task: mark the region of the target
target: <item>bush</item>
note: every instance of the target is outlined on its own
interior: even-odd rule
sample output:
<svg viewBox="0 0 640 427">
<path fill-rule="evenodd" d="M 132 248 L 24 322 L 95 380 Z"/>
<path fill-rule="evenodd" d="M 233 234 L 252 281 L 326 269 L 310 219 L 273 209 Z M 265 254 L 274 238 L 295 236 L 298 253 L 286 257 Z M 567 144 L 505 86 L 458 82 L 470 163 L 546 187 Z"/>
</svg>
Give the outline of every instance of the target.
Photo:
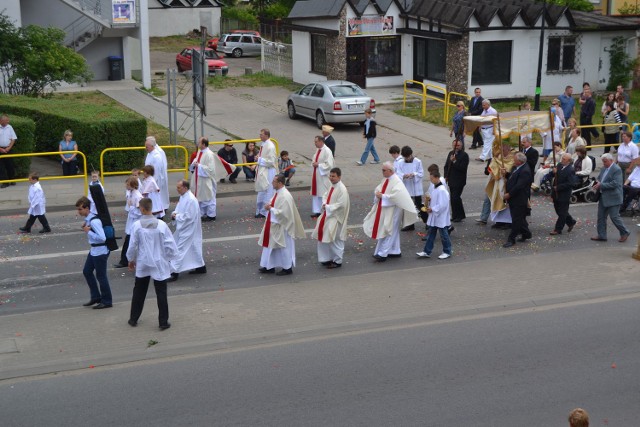
<svg viewBox="0 0 640 427">
<path fill-rule="evenodd" d="M 101 151 L 106 148 L 119 147 L 142 146 L 147 135 L 147 124 L 145 119 L 136 113 L 124 109 L 115 102 L 111 105 L 80 104 L 76 95 L 67 94 L 49 99 L 0 95 L 0 111 L 13 116 L 30 117 L 35 123 L 33 134 L 35 146 L 28 147 L 34 152 L 58 151 L 59 145 L 65 130 L 69 129 L 73 132 L 79 148 L 86 156 L 88 168 L 99 168 Z M 123 151 L 110 153 L 105 159 L 104 169 L 108 171 L 119 170 L 127 170 L 143 165 L 145 152 L 141 151 Z M 19 142 L 24 138 L 16 129 Z"/>
<path fill-rule="evenodd" d="M 34 152 L 35 144 L 35 133 L 36 125 L 34 121 L 28 118 L 16 116 L 10 116 L 10 124 L 14 129 L 17 136 L 16 142 L 11 150 L 11 154 L 15 154 L 30 153 Z M 31 157 L 13 158 L 17 178 L 22 178 L 27 177 L 30 171 Z"/>
</svg>

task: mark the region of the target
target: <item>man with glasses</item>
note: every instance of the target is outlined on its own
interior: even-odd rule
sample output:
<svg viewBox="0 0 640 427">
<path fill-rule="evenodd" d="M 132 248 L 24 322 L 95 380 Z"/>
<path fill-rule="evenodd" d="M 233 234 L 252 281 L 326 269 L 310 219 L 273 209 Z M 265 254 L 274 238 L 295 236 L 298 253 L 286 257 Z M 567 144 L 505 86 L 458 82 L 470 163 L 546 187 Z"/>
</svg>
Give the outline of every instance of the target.
<svg viewBox="0 0 640 427">
<path fill-rule="evenodd" d="M 224 147 L 217 151 L 218 156 L 229 164 L 234 165 L 239 163 L 237 153 L 232 143 L 226 142 L 231 140 L 225 140 Z M 235 184 L 237 183 L 236 179 L 240 172 L 242 168 L 237 167 L 231 173 L 228 177 L 230 183 Z M 225 182 L 225 178 L 221 178 L 219 182 L 223 183 Z"/>
</svg>

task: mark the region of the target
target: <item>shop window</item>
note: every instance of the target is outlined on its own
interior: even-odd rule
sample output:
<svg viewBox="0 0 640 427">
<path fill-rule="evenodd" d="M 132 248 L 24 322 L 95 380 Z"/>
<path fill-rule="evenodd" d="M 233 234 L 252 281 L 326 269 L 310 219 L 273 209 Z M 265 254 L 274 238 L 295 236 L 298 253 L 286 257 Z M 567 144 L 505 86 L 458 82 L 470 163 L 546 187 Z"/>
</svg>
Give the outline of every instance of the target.
<svg viewBox="0 0 640 427">
<path fill-rule="evenodd" d="M 416 54 L 414 59 L 416 62 L 416 75 L 423 79 L 441 82 L 446 82 L 446 40 L 416 38 L 414 41 L 416 48 L 415 50 Z"/>
<path fill-rule="evenodd" d="M 471 85 L 492 84 L 502 84 L 511 83 L 512 41 L 494 41 L 490 42 L 473 42 L 472 74 Z"/>
<path fill-rule="evenodd" d="M 396 75 L 401 74 L 400 58 L 401 52 L 401 45 L 399 37 L 372 37 L 367 40 L 366 48 L 367 52 L 367 76 Z"/>
<path fill-rule="evenodd" d="M 326 40 L 326 36 L 315 34 L 311 34 L 311 68 L 312 72 L 323 75 L 326 75 L 327 71 L 327 59 Z"/>
<path fill-rule="evenodd" d="M 578 51 L 579 47 L 579 37 L 574 34 L 569 36 L 551 36 L 548 38 L 547 53 L 547 74 L 564 74 L 579 73 Z"/>
</svg>

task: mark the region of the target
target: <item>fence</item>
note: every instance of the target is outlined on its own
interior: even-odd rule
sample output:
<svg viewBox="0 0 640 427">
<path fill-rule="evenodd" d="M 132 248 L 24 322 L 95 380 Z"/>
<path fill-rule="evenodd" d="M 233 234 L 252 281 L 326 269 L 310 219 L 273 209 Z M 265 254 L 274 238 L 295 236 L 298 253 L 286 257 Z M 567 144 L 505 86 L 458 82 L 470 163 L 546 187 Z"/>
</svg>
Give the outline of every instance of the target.
<svg viewBox="0 0 640 427">
<path fill-rule="evenodd" d="M 122 175 L 127 175 L 131 173 L 131 169 L 124 171 L 119 171 L 105 172 L 104 167 L 104 157 L 106 153 L 116 151 L 124 151 L 145 150 L 145 147 L 118 147 L 116 148 L 108 148 L 103 150 L 100 155 L 100 170 L 103 177 L 107 176 Z M 163 150 L 165 149 L 180 150 L 184 152 L 184 167 L 180 168 L 168 169 L 167 172 L 184 172 L 185 179 L 188 178 L 189 155 L 188 151 L 185 147 L 178 145 L 172 145 L 170 146 L 160 146 Z"/>
<path fill-rule="evenodd" d="M 58 151 L 54 152 L 31 153 L 9 154 L 0 155 L 0 158 L 12 158 L 29 157 L 60 156 L 61 152 Z M 39 177 L 40 180 L 76 179 L 84 179 L 84 188 L 85 194 L 88 190 L 88 178 L 86 173 L 82 175 L 56 176 Z M 65 151 L 64 154 L 76 154 L 82 158 L 83 170 L 87 171 L 87 163 L 85 154 L 79 151 Z M 7 183 L 28 182 L 28 178 L 20 178 L 22 179 L 0 180 L 0 184 Z"/>
<path fill-rule="evenodd" d="M 273 75 L 292 79 L 292 45 L 278 42 L 269 41 L 263 38 L 262 39 L 262 54 L 261 67 L 263 71 Z"/>
</svg>

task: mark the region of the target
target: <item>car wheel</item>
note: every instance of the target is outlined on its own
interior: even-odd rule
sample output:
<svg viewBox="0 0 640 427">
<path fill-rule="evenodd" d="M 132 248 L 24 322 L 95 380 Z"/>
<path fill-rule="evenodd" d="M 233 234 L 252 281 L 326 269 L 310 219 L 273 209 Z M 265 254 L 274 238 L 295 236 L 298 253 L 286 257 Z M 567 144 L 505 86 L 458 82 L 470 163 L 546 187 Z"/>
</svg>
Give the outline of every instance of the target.
<svg viewBox="0 0 640 427">
<path fill-rule="evenodd" d="M 319 129 L 321 129 L 324 124 L 326 124 L 326 122 L 323 114 L 322 111 L 318 110 L 316 113 L 316 123 Z"/>
<path fill-rule="evenodd" d="M 297 118 L 298 117 L 296 111 L 295 107 L 293 103 L 294 102 L 289 102 L 288 105 L 288 117 L 293 120 Z"/>
<path fill-rule="evenodd" d="M 177 70 L 179 72 L 183 72 L 183 70 L 179 62 L 176 62 Z"/>
<path fill-rule="evenodd" d="M 578 201 L 578 196 L 576 194 L 572 194 L 570 197 L 570 203 L 573 204 L 577 203 Z"/>
<path fill-rule="evenodd" d="M 232 55 L 234 58 L 238 58 L 242 56 L 242 50 L 238 48 L 234 49 L 233 48 Z"/>
</svg>

